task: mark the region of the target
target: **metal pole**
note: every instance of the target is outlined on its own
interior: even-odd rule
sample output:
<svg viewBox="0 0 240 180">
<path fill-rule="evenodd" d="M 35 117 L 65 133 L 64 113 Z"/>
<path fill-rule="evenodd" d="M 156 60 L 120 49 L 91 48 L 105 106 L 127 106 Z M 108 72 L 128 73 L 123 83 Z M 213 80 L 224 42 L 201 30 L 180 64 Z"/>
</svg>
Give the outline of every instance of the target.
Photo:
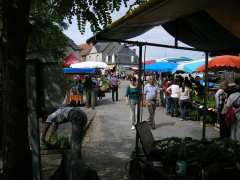
<svg viewBox="0 0 240 180">
<path fill-rule="evenodd" d="M 202 126 L 202 140 L 205 140 L 206 138 L 206 125 L 207 109 L 208 93 L 208 59 L 209 53 L 207 52 L 205 52 L 205 73 L 204 77 L 205 85 L 204 102 L 204 114 Z"/>
<path fill-rule="evenodd" d="M 142 46 L 144 45 L 157 47 L 170 48 L 175 49 L 186 50 L 197 51 L 204 52 L 209 50 L 206 49 L 191 48 L 189 47 L 175 46 L 175 43 L 173 47 L 173 45 L 169 45 L 156 43 L 145 42 L 133 41 L 128 40 L 116 39 L 107 39 L 109 38 L 100 39 L 100 38 L 96 41 L 101 42 L 118 42 L 130 44 L 138 46 L 138 44 L 142 44 Z M 221 50 L 220 48 L 219 50 Z"/>
<path fill-rule="evenodd" d="M 139 43 L 139 65 L 138 69 L 139 67 L 138 74 L 138 88 L 141 89 L 142 87 L 142 45 L 143 44 Z M 141 98 L 139 98 L 137 108 L 137 124 L 140 123 L 141 115 L 140 116 L 141 110 Z M 138 151 L 139 139 L 139 135 L 137 131 L 136 132 L 136 142 L 135 149 L 136 157 L 137 159 Z"/>
</svg>

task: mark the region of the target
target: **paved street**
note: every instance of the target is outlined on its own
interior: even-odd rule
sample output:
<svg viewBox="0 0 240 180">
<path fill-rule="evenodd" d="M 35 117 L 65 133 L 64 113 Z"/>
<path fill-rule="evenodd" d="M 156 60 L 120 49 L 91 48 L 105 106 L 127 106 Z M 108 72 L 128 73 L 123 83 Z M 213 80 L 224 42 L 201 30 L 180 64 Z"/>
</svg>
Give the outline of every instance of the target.
<svg viewBox="0 0 240 180">
<path fill-rule="evenodd" d="M 90 167 L 97 170 L 98 174 L 102 180 L 119 180 L 124 179 L 124 175 L 127 174 L 126 167 L 130 157 L 132 150 L 134 150 L 136 133 L 135 130 L 131 130 L 131 123 L 129 119 L 130 111 L 123 98 L 124 93 L 127 85 L 127 81 L 122 81 L 119 91 L 120 97 L 119 95 L 120 100 L 117 102 L 111 102 L 111 94 L 107 93 L 106 95 L 96 108 L 97 115 L 91 124 L 89 128 L 83 143 L 83 158 Z M 201 127 L 200 122 L 188 121 L 182 121 L 178 118 L 173 118 L 169 116 L 165 115 L 165 110 L 161 107 L 157 107 L 155 119 L 156 119 L 156 129 L 152 131 L 155 139 L 174 136 L 180 137 L 184 137 L 186 136 L 201 139 Z M 210 138 L 218 136 L 217 130 L 212 127 L 208 127 L 206 131 L 207 132 L 206 137 Z M 143 114 L 143 120 L 146 120 L 147 112 L 144 107 Z"/>
</svg>

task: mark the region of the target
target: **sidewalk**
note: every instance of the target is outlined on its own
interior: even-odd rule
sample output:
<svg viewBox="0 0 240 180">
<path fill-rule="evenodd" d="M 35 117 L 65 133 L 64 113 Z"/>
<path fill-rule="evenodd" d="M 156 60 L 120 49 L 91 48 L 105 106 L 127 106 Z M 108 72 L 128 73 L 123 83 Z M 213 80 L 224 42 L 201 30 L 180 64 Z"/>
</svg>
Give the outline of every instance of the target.
<svg viewBox="0 0 240 180">
<path fill-rule="evenodd" d="M 101 180 L 120 180 L 124 179 L 127 172 L 126 166 L 127 168 L 131 153 L 135 147 L 135 142 L 136 134 L 135 130 L 131 130 L 131 123 L 129 119 L 130 109 L 126 104 L 123 96 L 127 85 L 127 81 L 122 81 L 119 90 L 119 102 L 111 102 L 111 93 L 106 94 L 106 96 L 99 104 L 96 108 L 97 114 L 95 120 L 91 123 L 83 142 L 83 158 L 85 161 L 91 168 L 96 169 Z M 158 139 L 175 136 L 180 137 L 192 137 L 197 139 L 201 139 L 202 133 L 202 128 L 199 121 L 180 121 L 180 118 L 175 118 L 166 115 L 163 107 L 157 107 L 155 116 L 156 124 L 156 129 L 152 131 L 155 139 Z M 212 127 L 206 127 L 206 137 L 209 138 L 218 137 L 218 132 Z M 143 110 L 143 116 L 142 120 L 147 120 L 147 111 L 145 107 Z"/>
</svg>

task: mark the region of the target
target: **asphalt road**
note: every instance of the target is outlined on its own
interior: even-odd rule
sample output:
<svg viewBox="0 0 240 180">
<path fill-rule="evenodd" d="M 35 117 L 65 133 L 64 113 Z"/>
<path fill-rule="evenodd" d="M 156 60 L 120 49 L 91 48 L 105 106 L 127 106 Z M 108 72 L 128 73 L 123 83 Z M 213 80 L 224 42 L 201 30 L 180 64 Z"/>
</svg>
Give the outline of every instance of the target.
<svg viewBox="0 0 240 180">
<path fill-rule="evenodd" d="M 83 158 L 90 167 L 96 170 L 101 180 L 124 180 L 127 173 L 127 165 L 130 159 L 131 152 L 134 150 L 136 133 L 135 130 L 131 130 L 131 122 L 129 118 L 130 111 L 124 100 L 124 93 L 128 83 L 127 81 L 122 81 L 119 90 L 119 102 L 112 102 L 110 93 L 107 93 L 105 97 L 101 100 L 96 108 L 97 113 L 95 118 L 92 122 L 84 139 L 82 148 L 83 154 Z M 180 137 L 192 137 L 196 139 L 200 139 L 202 134 L 202 128 L 200 122 L 194 121 L 181 121 L 177 118 L 165 115 L 164 107 L 157 107 L 155 117 L 156 125 L 156 129 L 152 131 L 155 139 L 158 139 L 175 136 Z M 218 131 L 212 127 L 207 127 L 206 132 L 206 138 L 218 137 Z M 143 110 L 143 120 L 146 120 L 147 114 L 146 107 Z"/>
</svg>

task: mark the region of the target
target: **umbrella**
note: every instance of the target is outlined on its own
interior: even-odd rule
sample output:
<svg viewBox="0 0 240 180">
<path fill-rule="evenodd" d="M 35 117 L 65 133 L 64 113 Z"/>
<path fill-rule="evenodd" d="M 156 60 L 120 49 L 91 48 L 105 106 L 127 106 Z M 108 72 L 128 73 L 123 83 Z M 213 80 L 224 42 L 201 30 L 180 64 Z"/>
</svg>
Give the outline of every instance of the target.
<svg viewBox="0 0 240 180">
<path fill-rule="evenodd" d="M 146 60 L 145 63 L 145 65 L 150 64 L 156 63 L 156 60 Z"/>
<path fill-rule="evenodd" d="M 176 69 L 177 65 L 176 63 L 166 62 L 155 62 L 157 63 L 145 65 L 145 71 L 150 72 L 174 72 Z"/>
<path fill-rule="evenodd" d="M 81 61 L 74 55 L 76 54 L 72 53 L 68 55 L 64 60 L 64 66 L 67 67 L 68 67 L 72 64 L 78 63 Z"/>
<path fill-rule="evenodd" d="M 74 64 L 73 64 L 69 67 L 76 68 L 97 68 L 104 69 L 108 68 L 108 65 L 106 63 L 102 62 L 86 61 L 87 62 L 82 62 Z"/>
<path fill-rule="evenodd" d="M 211 70 L 225 70 L 240 71 L 240 56 L 224 55 L 222 56 L 217 56 L 211 59 L 208 64 L 208 69 Z M 198 72 L 203 72 L 205 70 L 205 66 L 202 66 L 197 69 Z"/>
<path fill-rule="evenodd" d="M 205 59 L 199 59 L 201 60 L 196 60 L 188 62 L 183 63 L 178 65 L 177 70 L 183 71 L 189 73 L 195 72 L 197 69 L 199 67 L 205 64 Z"/>
<path fill-rule="evenodd" d="M 92 74 L 96 72 L 96 68 L 64 68 L 64 74 Z"/>
<path fill-rule="evenodd" d="M 157 62 L 162 61 L 166 61 L 174 63 L 178 63 L 192 61 L 192 59 L 185 57 L 167 57 L 169 58 L 165 58 L 156 60 Z"/>
</svg>

